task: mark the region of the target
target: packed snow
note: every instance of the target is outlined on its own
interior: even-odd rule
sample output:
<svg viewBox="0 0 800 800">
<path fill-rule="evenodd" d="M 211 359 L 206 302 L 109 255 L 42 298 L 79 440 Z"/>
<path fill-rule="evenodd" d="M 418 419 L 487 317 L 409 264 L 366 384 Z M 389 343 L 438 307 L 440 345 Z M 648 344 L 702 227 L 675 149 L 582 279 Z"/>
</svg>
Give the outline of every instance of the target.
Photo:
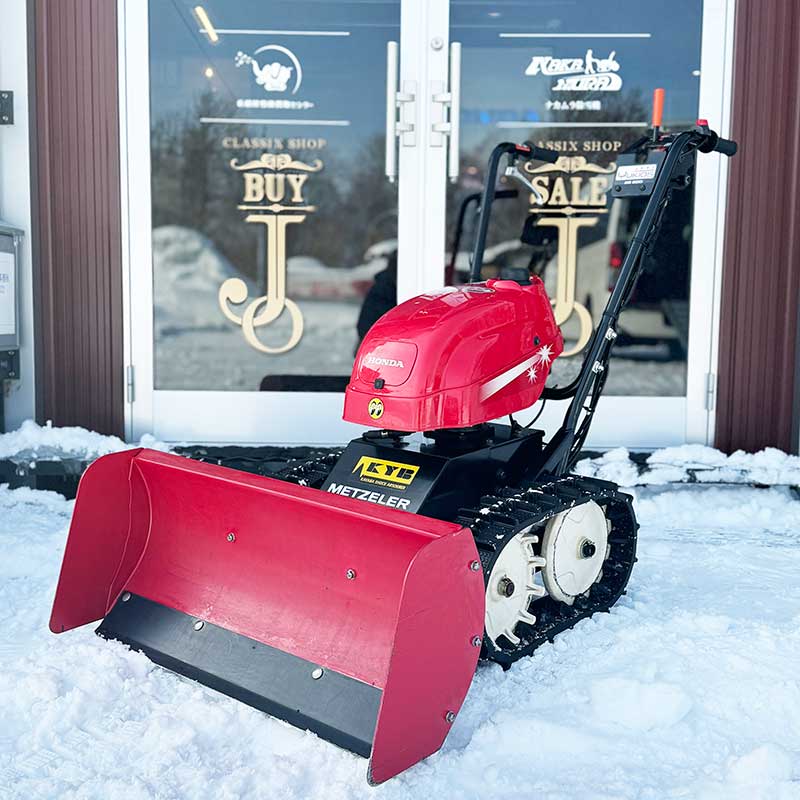
<svg viewBox="0 0 800 800">
<path fill-rule="evenodd" d="M 374 790 L 366 787 L 366 762 L 323 741 L 160 668 L 120 644 L 99 639 L 90 626 L 55 637 L 46 626 L 73 503 L 56 493 L 0 487 L 0 798 L 50 798 L 321 798 L 551 798 L 555 800 L 592 800 L 596 798 L 789 800 L 800 797 L 800 503 L 789 487 L 646 486 L 632 490 L 641 523 L 639 557 L 627 594 L 610 612 L 582 622 L 505 673 L 497 666 L 481 666 L 442 751 Z M 687 451 L 691 463 L 705 458 Z"/>
<path fill-rule="evenodd" d="M 789 455 L 775 448 L 767 448 L 754 454 L 738 451 L 728 455 L 714 448 L 696 444 L 688 444 L 658 449 L 648 456 L 645 464 L 641 466 L 632 460 L 629 451 L 623 447 L 613 449 L 594 459 L 584 459 L 576 464 L 576 471 L 583 475 L 612 481 L 624 486 L 645 485 L 658 485 L 687 482 L 800 486 L 800 457 Z"/>
<path fill-rule="evenodd" d="M 167 445 L 149 434 L 145 434 L 138 444 L 127 444 L 116 436 L 103 435 L 80 427 L 55 427 L 49 424 L 43 426 L 27 419 L 18 429 L 7 433 L 0 434 L 0 459 L 7 459 L 17 462 L 44 460 L 53 461 L 68 459 L 83 461 L 90 461 L 103 455 L 135 447 L 147 447 L 151 449 L 165 450 L 169 449 Z"/>
</svg>

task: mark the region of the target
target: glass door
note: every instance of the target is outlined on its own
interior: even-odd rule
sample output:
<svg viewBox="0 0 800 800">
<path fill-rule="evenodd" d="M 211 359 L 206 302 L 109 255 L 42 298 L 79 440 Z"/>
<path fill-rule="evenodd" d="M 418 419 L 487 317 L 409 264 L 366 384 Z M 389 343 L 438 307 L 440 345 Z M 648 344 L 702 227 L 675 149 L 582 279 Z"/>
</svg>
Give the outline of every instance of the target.
<svg viewBox="0 0 800 800">
<path fill-rule="evenodd" d="M 483 173 L 490 149 L 501 139 L 530 140 L 563 153 L 556 166 L 529 165 L 529 176 L 548 200 L 540 209 L 518 187 L 502 184 L 490 231 L 484 277 L 544 278 L 570 353 L 558 362 L 553 381 L 568 382 L 614 281 L 642 204 L 607 205 L 605 193 L 617 155 L 647 127 L 650 93 L 657 84 L 667 88 L 665 124 L 679 126 L 707 115 L 724 136 L 728 119 L 733 0 L 677 0 L 667 15 L 660 3 L 529 0 L 210 0 L 200 6 L 192 0 L 120 0 L 123 220 L 127 220 L 128 436 L 150 432 L 170 441 L 339 443 L 358 433 L 341 419 L 342 394 L 358 343 L 370 324 L 399 300 L 465 279 Z M 725 175 L 718 158 L 706 158 L 696 166 L 697 206 L 691 189 L 677 198 L 623 320 L 607 388 L 595 418 L 590 445 L 653 445 L 710 440 Z M 560 423 L 564 408 L 550 402 L 540 421 L 551 431 Z"/>
<path fill-rule="evenodd" d="M 594 0 L 555 3 L 542 0 L 450 1 L 450 41 L 460 44 L 460 141 L 457 176 L 447 189 L 446 282 L 466 281 L 480 192 L 489 152 L 499 140 L 530 141 L 563 154 L 556 164 L 527 164 L 528 176 L 546 200 L 541 208 L 519 184 L 499 182 L 482 277 L 500 276 L 525 282 L 533 274 L 544 279 L 566 341 L 565 354 L 555 362 L 551 384 L 567 384 L 579 368 L 585 346 L 604 307 L 645 201 L 608 201 L 607 194 L 618 154 L 644 133 L 648 125 L 652 88 L 666 88 L 665 127 L 688 127 L 700 116 L 719 114 L 724 35 L 713 45 L 703 38 L 704 21 L 715 24 L 726 3 L 677 0 L 666 14 L 662 2 L 598 3 Z M 716 225 L 717 184 L 702 171 L 697 177 L 704 204 L 694 205 L 694 189 L 675 193 L 654 251 L 648 256 L 630 304 L 622 314 L 605 392 L 588 444 L 611 445 L 623 440 L 629 445 L 652 446 L 683 442 L 698 435 L 687 428 L 689 374 L 708 371 L 711 314 L 690 327 L 690 305 L 714 304 L 707 277 L 715 271 L 715 250 L 704 235 L 696 242 L 695 230 Z M 696 375 L 692 384 L 694 417 L 708 417 L 704 391 Z M 560 423 L 565 404 L 550 403 L 541 420 L 551 431 Z M 717 99 L 700 114 L 701 80 L 706 100 L 717 88 Z"/>
<path fill-rule="evenodd" d="M 131 370 L 132 436 L 148 431 L 169 440 L 336 442 L 353 435 L 341 420 L 341 397 L 360 338 L 373 321 L 397 301 L 398 189 L 386 176 L 387 51 L 397 56 L 401 17 L 401 0 L 277 0 L 267 3 L 256 0 L 150 0 L 146 3 L 124 2 L 125 81 L 131 314 Z"/>
</svg>

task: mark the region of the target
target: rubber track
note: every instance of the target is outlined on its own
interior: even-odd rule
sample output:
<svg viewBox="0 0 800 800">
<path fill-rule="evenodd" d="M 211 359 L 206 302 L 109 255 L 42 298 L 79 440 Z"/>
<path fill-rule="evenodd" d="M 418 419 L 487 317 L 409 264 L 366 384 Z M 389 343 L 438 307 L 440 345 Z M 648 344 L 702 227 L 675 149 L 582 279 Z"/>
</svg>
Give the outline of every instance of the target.
<svg viewBox="0 0 800 800">
<path fill-rule="evenodd" d="M 508 666 L 518 659 L 529 655 L 540 645 L 552 641 L 556 635 L 595 613 L 609 610 L 624 591 L 635 562 L 636 542 L 638 526 L 633 510 L 631 497 L 619 491 L 614 483 L 574 475 L 531 484 L 527 487 L 503 489 L 496 495 L 481 497 L 481 509 L 462 509 L 455 521 L 473 532 L 487 582 L 495 561 L 505 544 L 519 532 L 532 526 L 542 532 L 550 518 L 573 507 L 593 500 L 605 509 L 612 526 L 609 536 L 610 552 L 604 564 L 601 580 L 592 586 L 587 597 L 577 598 L 572 606 L 545 597 L 532 602 L 531 611 L 537 618 L 535 625 L 519 622 L 514 632 L 522 639 L 518 645 L 507 642 L 499 648 L 485 636 L 480 657 Z"/>
<path fill-rule="evenodd" d="M 341 456 L 343 451 L 333 451 L 313 460 L 304 461 L 280 471 L 274 477 L 296 484 L 313 488 L 320 488 L 335 464 Z"/>
</svg>

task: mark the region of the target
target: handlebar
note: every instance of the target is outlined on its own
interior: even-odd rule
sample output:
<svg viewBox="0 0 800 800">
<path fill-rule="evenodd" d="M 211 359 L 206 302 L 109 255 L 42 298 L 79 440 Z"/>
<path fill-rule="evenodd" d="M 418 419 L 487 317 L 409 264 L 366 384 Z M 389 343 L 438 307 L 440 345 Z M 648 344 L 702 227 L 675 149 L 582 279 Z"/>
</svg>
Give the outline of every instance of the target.
<svg viewBox="0 0 800 800">
<path fill-rule="evenodd" d="M 699 148 L 703 152 L 708 152 L 715 151 L 730 157 L 734 156 L 737 152 L 738 146 L 734 140 L 726 139 L 718 136 L 715 132 L 711 131 L 710 136 L 711 141 Z"/>
<path fill-rule="evenodd" d="M 697 148 L 700 152 L 707 153 L 714 151 L 730 157 L 736 154 L 738 146 L 735 141 L 722 138 L 714 131 L 710 129 L 706 119 L 698 119 L 693 130 L 696 137 L 694 141 Z M 653 93 L 652 123 L 650 140 L 655 147 L 661 142 L 660 129 L 662 123 L 665 97 L 665 92 L 663 88 L 656 88 Z"/>
<path fill-rule="evenodd" d="M 490 156 L 488 169 L 481 198 L 480 211 L 472 259 L 470 278 L 471 283 L 479 281 L 481 269 L 483 262 L 491 205 L 495 197 L 495 188 L 500 160 L 507 154 L 511 156 L 512 165 L 516 156 L 529 160 L 536 159 L 549 163 L 555 163 L 560 155 L 557 151 L 539 147 L 528 141 L 521 144 L 510 142 L 502 142 L 495 146 Z"/>
<path fill-rule="evenodd" d="M 722 138 L 714 131 L 706 128 L 706 130 L 702 132 L 704 136 L 704 141 L 699 145 L 698 149 L 703 153 L 718 152 L 729 157 L 735 156 L 738 148 L 737 141 Z"/>
<path fill-rule="evenodd" d="M 527 141 L 517 145 L 515 151 L 531 160 L 534 159 L 548 163 L 555 163 L 561 155 L 558 151 L 545 148 L 541 148 L 535 145 L 531 141 Z"/>
<path fill-rule="evenodd" d="M 703 153 L 718 152 L 729 157 L 735 156 L 738 148 L 737 143 L 733 140 L 722 138 L 714 131 L 709 128 L 706 120 L 701 119 L 697 121 L 694 131 L 702 137 L 702 141 L 697 148 Z"/>
<path fill-rule="evenodd" d="M 724 139 L 719 136 L 714 150 L 730 157 L 736 154 L 738 147 L 737 143 L 733 140 Z"/>
</svg>

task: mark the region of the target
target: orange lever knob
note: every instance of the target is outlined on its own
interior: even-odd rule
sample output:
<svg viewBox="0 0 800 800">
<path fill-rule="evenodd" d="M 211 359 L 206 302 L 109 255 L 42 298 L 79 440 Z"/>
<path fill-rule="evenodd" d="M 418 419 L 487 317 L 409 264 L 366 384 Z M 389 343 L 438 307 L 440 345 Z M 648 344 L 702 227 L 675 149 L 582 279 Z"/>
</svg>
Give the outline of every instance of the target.
<svg viewBox="0 0 800 800">
<path fill-rule="evenodd" d="M 653 93 L 652 127 L 660 127 L 662 123 L 663 111 L 665 92 L 664 88 L 656 88 Z"/>
</svg>

